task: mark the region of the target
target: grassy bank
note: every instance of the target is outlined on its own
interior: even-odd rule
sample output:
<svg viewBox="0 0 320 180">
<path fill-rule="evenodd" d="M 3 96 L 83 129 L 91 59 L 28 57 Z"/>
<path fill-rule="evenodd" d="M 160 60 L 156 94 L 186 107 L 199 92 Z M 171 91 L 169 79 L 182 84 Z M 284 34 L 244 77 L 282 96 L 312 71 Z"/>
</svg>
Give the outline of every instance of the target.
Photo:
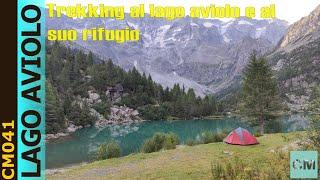
<svg viewBox="0 0 320 180">
<path fill-rule="evenodd" d="M 262 170 L 272 171 L 277 170 L 286 174 L 289 166 L 289 162 L 279 163 L 274 163 L 274 167 L 270 167 L 270 162 L 278 162 L 278 156 L 276 152 L 280 149 L 288 149 L 296 140 L 300 138 L 303 132 L 296 132 L 285 134 L 268 134 L 258 138 L 260 144 L 252 146 L 239 146 L 229 145 L 222 143 L 218 143 L 204 144 L 190 147 L 188 146 L 180 146 L 176 149 L 146 154 L 142 153 L 134 154 L 124 157 L 99 161 L 85 165 L 71 168 L 59 173 L 47 176 L 48 179 L 115 179 L 201 179 L 212 179 L 212 164 L 219 162 L 223 163 L 236 158 L 245 164 L 257 167 Z M 289 153 L 284 153 L 285 156 Z"/>
</svg>

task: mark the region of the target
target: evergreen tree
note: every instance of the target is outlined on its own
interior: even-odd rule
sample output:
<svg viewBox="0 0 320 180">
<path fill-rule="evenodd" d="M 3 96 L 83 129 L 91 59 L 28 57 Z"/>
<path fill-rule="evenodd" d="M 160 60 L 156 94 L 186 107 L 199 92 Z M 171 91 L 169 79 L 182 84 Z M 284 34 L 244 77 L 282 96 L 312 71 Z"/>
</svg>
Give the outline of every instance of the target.
<svg viewBox="0 0 320 180">
<path fill-rule="evenodd" d="M 281 106 L 280 99 L 278 93 L 277 86 L 276 82 L 273 77 L 272 71 L 267 62 L 264 58 L 257 59 L 256 55 L 252 53 L 250 61 L 245 70 L 243 79 L 242 88 L 243 97 L 242 102 L 242 109 L 245 114 L 249 117 L 253 117 L 256 122 L 257 119 L 260 126 L 260 133 L 264 135 L 264 129 L 266 118 L 266 116 L 276 112 Z"/>
<path fill-rule="evenodd" d="M 90 51 L 86 57 L 86 62 L 88 66 L 92 66 L 94 64 L 93 55 L 91 51 Z"/>
<path fill-rule="evenodd" d="M 65 63 L 63 68 L 61 72 L 58 76 L 58 81 L 59 79 L 58 85 L 59 83 L 59 91 L 63 91 L 62 92 L 67 90 L 67 89 L 71 88 L 70 86 L 71 82 L 71 78 L 72 64 L 70 60 L 66 60 L 66 63 Z"/>
<path fill-rule="evenodd" d="M 196 100 L 196 95 L 193 89 L 189 89 L 186 95 L 186 104 L 184 105 L 186 108 L 186 112 L 188 117 L 194 117 L 196 115 L 197 111 L 197 109 L 198 105 L 196 101 L 197 99 Z"/>
<path fill-rule="evenodd" d="M 57 96 L 57 93 L 51 83 L 50 80 L 47 80 L 46 83 L 46 129 L 47 133 L 56 133 L 64 129 L 64 116 L 62 108 L 59 100 Z"/>
</svg>

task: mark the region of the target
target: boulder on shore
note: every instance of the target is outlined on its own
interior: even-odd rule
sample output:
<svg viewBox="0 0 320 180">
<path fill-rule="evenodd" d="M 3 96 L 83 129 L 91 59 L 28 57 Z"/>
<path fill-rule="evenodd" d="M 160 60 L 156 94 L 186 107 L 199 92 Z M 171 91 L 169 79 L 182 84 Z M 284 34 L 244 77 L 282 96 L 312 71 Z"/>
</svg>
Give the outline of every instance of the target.
<svg viewBox="0 0 320 180">
<path fill-rule="evenodd" d="M 124 106 L 117 106 L 115 105 L 110 108 L 110 114 L 107 119 L 105 118 L 98 118 L 98 120 L 96 122 L 96 127 L 107 126 L 105 125 L 114 124 L 118 124 L 129 123 L 141 121 L 143 120 L 139 117 L 139 113 L 138 111 L 128 107 Z"/>
<path fill-rule="evenodd" d="M 69 124 L 65 132 L 61 132 L 54 134 L 46 134 L 46 138 L 45 136 L 46 141 L 48 141 L 56 139 L 63 137 L 69 136 L 72 133 L 79 129 L 84 128 L 81 126 L 77 126 L 72 123 L 69 123 Z"/>
</svg>

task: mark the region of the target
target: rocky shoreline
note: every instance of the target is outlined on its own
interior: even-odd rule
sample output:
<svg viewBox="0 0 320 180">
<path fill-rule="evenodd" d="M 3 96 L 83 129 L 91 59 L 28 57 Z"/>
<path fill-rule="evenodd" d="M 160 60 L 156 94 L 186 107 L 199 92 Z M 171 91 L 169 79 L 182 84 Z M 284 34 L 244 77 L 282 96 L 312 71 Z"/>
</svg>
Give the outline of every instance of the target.
<svg viewBox="0 0 320 180">
<path fill-rule="evenodd" d="M 110 108 L 110 114 L 106 117 L 95 110 L 93 107 L 94 104 L 102 102 L 101 96 L 93 90 L 88 91 L 88 98 L 83 98 L 79 97 L 79 99 L 74 103 L 78 103 L 81 108 L 84 102 L 88 103 L 90 110 L 91 115 L 97 119 L 94 125 L 97 128 L 103 128 L 107 126 L 114 125 L 126 124 L 137 123 L 143 121 L 139 116 L 138 110 L 125 106 L 114 105 L 114 103 L 119 102 L 123 94 L 123 89 L 121 85 L 117 85 L 114 87 L 108 87 L 105 95 L 111 100 L 113 105 Z M 67 121 L 67 127 L 65 131 L 54 134 L 46 134 L 46 141 L 54 140 L 57 139 L 69 136 L 76 131 L 85 127 L 81 126 L 77 126 L 71 121 Z"/>
<path fill-rule="evenodd" d="M 91 114 L 98 118 L 94 126 L 97 128 L 102 128 L 110 125 L 114 125 L 127 124 L 136 123 L 144 121 L 144 120 L 139 117 L 139 113 L 138 111 L 128 107 L 124 106 L 117 106 L 115 105 L 110 108 L 110 114 L 107 119 L 93 109 L 91 109 Z M 46 141 L 56 140 L 57 139 L 69 136 L 76 131 L 85 127 L 81 126 L 77 126 L 72 123 L 68 123 L 68 128 L 64 131 L 66 132 L 61 132 L 54 134 L 46 134 Z"/>
<path fill-rule="evenodd" d="M 77 126 L 71 123 L 68 126 L 68 127 L 65 132 L 61 132 L 54 134 L 46 134 L 46 142 L 50 141 L 51 140 L 58 139 L 64 137 L 66 137 L 73 133 L 79 129 L 80 129 L 84 128 L 81 126 Z"/>
</svg>

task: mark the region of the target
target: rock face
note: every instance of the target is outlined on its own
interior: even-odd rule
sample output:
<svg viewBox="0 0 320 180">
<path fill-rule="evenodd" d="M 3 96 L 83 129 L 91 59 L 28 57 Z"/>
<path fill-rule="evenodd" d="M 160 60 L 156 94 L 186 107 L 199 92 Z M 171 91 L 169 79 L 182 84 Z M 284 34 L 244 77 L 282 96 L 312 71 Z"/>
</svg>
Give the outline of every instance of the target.
<svg viewBox="0 0 320 180">
<path fill-rule="evenodd" d="M 120 84 L 115 85 L 117 86 L 111 87 L 107 87 L 107 92 L 106 90 L 105 94 L 109 99 L 112 102 L 120 102 L 121 98 L 123 94 L 123 86 Z"/>
<path fill-rule="evenodd" d="M 84 41 L 78 40 L 73 43 L 72 47 L 91 51 L 96 54 L 105 59 L 111 59 L 117 64 L 126 70 L 136 67 L 140 72 L 144 72 L 151 75 L 154 80 L 164 86 L 173 87 L 174 83 L 179 83 L 187 88 L 193 88 L 197 95 L 204 95 L 210 93 L 219 93 L 234 84 L 239 78 L 243 69 L 247 63 L 249 54 L 255 49 L 259 54 L 263 54 L 275 46 L 284 34 L 287 28 L 287 22 L 280 20 L 258 20 L 243 18 L 235 19 L 228 22 L 223 22 L 216 19 L 198 19 L 187 17 L 170 21 L 146 17 L 142 19 L 133 19 L 128 16 L 122 21 L 116 21 L 113 19 L 103 18 L 87 19 L 71 19 L 64 17 L 55 19 L 51 18 L 47 19 L 47 28 L 54 29 L 89 29 L 93 27 L 103 27 L 107 29 L 122 29 L 126 27 L 140 30 L 140 41 L 120 44 L 101 41 L 102 42 Z"/>
<path fill-rule="evenodd" d="M 110 114 L 107 119 L 102 118 L 97 121 L 96 124 L 97 127 L 105 126 L 111 124 L 119 124 L 137 122 L 141 121 L 143 120 L 139 117 L 139 113 L 138 111 L 128 107 L 124 106 L 112 106 L 110 109 Z"/>
<path fill-rule="evenodd" d="M 94 104 L 101 102 L 100 95 L 91 89 L 89 92 L 88 90 L 88 98 L 85 98 L 80 101 L 85 101 L 89 104 L 90 108 L 91 115 L 92 115 L 97 118 L 97 120 L 95 124 L 96 127 L 102 127 L 113 124 L 120 124 L 136 122 L 141 121 L 141 118 L 139 117 L 139 113 L 138 111 L 131 108 L 125 106 L 121 106 L 113 105 L 110 108 L 110 116 L 106 117 L 98 112 L 93 108 Z M 107 91 L 105 92 L 106 96 L 107 96 L 112 104 L 113 104 L 120 101 L 122 96 L 123 96 L 123 88 L 121 84 L 117 84 L 116 86 L 112 87 L 107 87 Z M 70 129 L 72 129 L 71 126 Z"/>
<path fill-rule="evenodd" d="M 92 104 L 101 102 L 100 95 L 96 93 L 92 90 L 91 90 L 89 91 L 88 92 L 89 99 L 88 97 L 87 101 L 88 103 Z"/>
<path fill-rule="evenodd" d="M 289 27 L 288 31 L 284 36 L 275 50 L 268 57 L 273 68 L 277 73 L 277 77 L 280 84 L 280 90 L 283 96 L 286 97 L 290 109 L 294 111 L 301 111 L 306 110 L 312 91 L 313 87 L 320 84 L 320 11 L 320 5 L 308 16 L 303 18 Z"/>
<path fill-rule="evenodd" d="M 283 38 L 279 45 L 282 48 L 288 49 L 288 46 L 301 45 L 301 43 L 308 41 L 311 41 L 315 39 L 319 38 L 320 34 L 319 35 L 320 27 L 320 5 L 312 12 L 311 12 L 309 16 L 303 18 L 295 23 L 291 26 L 289 27 L 288 31 Z"/>
</svg>

